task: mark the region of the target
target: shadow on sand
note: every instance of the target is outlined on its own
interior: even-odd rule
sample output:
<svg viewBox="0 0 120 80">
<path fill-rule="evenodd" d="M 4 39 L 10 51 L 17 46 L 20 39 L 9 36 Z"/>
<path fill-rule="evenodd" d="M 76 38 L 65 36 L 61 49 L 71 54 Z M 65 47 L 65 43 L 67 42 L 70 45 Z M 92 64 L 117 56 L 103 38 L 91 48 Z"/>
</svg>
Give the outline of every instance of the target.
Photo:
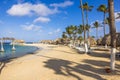
<svg viewBox="0 0 120 80">
<path fill-rule="evenodd" d="M 6 63 L 4 62 L 0 62 L 0 75 L 2 71 L 5 66 Z"/>
<path fill-rule="evenodd" d="M 54 70 L 55 74 L 66 76 L 70 76 L 76 78 L 76 80 L 83 80 L 83 78 L 79 76 L 82 75 L 83 75 L 89 78 L 92 78 L 98 80 L 108 80 L 106 79 L 105 79 L 101 76 L 104 75 L 120 75 L 120 71 L 119 68 L 120 70 L 120 65 L 116 64 L 117 72 L 116 70 L 114 74 L 114 72 L 109 74 L 105 72 L 105 66 L 109 67 L 110 64 L 111 63 L 106 61 L 92 60 L 85 59 L 81 62 L 84 62 L 84 64 L 79 63 L 67 60 L 60 59 L 52 57 L 41 55 L 35 55 L 38 56 L 48 58 L 49 58 L 48 60 L 43 63 L 45 63 L 45 67 L 50 69 Z M 100 57 L 104 59 L 105 58 L 109 58 L 110 56 L 109 54 L 103 53 L 91 53 L 93 54 L 89 54 L 89 56 L 98 57 L 98 58 Z M 66 51 L 61 51 L 59 52 L 64 52 L 68 54 L 68 53 L 70 54 L 72 54 Z"/>
<path fill-rule="evenodd" d="M 1 75 L 2 71 L 8 62 L 13 61 L 11 60 L 15 58 L 8 59 L 10 58 L 5 57 L 7 58 L 0 59 L 0 73 Z"/>
<path fill-rule="evenodd" d="M 103 58 L 110 58 L 110 53 L 106 52 L 98 52 L 94 51 L 89 54 L 88 55 L 90 56 Z"/>
<path fill-rule="evenodd" d="M 99 75 L 100 74 L 102 74 L 104 70 L 100 68 L 96 68 L 91 66 L 92 65 L 86 64 L 80 64 L 65 60 L 59 59 L 50 59 L 47 61 L 43 63 L 45 63 L 45 67 L 46 67 L 55 71 L 55 75 L 56 74 L 67 76 L 71 76 L 77 79 L 78 80 L 83 80 L 80 76 L 80 74 L 85 76 L 93 78 L 97 80 L 106 80 Z M 71 66 L 71 65 L 75 65 L 76 66 Z"/>
</svg>

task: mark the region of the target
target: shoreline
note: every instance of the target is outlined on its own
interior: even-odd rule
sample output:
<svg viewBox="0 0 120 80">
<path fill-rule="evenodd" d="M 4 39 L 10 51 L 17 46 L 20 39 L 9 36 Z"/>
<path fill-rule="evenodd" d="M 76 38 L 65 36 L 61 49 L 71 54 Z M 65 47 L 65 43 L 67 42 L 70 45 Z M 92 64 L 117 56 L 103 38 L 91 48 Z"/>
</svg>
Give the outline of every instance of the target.
<svg viewBox="0 0 120 80">
<path fill-rule="evenodd" d="M 31 54 L 33 54 L 37 51 L 43 49 L 40 47 L 36 46 L 32 44 L 31 45 L 27 44 L 23 44 L 25 45 L 16 45 L 19 46 L 28 46 L 29 47 L 30 46 L 35 48 L 37 48 L 32 51 L 24 52 L 22 53 L 24 54 L 19 55 L 18 56 L 16 52 L 15 55 L 17 56 L 13 57 L 9 56 L 7 57 L 5 56 L 0 58 L 0 62 L 5 62 L 9 60 L 18 58 Z M 4 52 L 3 53 L 4 55 Z M 20 53 L 19 52 L 19 54 L 20 54 Z"/>
<path fill-rule="evenodd" d="M 51 46 L 58 46 L 56 45 L 49 45 L 49 46 L 45 44 L 25 44 L 21 46 L 30 46 L 38 48 L 34 51 L 30 52 L 28 52 L 20 56 L 11 58 L 6 58 L 8 59 L 4 58 L 2 58 L 4 59 L 0 61 L 0 62 L 4 62 L 9 64 L 9 60 L 11 63 L 11 61 L 15 61 L 17 59 L 28 56 L 32 54 L 33 55 L 39 53 L 39 52 L 51 49 L 53 49 L 48 47 Z"/>
</svg>

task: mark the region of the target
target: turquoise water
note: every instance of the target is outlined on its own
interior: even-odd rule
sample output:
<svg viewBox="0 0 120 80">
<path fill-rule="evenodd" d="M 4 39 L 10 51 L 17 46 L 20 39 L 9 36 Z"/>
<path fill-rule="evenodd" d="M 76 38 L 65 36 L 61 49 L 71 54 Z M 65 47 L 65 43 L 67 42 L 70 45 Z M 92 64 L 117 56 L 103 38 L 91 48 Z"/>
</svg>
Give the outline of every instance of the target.
<svg viewBox="0 0 120 80">
<path fill-rule="evenodd" d="M 9 59 L 18 57 L 23 56 L 27 54 L 29 54 L 37 50 L 39 48 L 32 46 L 25 46 L 19 45 L 15 45 L 16 50 L 14 51 L 12 51 L 12 45 L 11 45 L 8 43 L 4 43 L 4 49 L 5 51 L 4 52 L 0 52 L 0 61 L 6 60 Z M 1 45 L 0 48 L 1 50 Z"/>
</svg>

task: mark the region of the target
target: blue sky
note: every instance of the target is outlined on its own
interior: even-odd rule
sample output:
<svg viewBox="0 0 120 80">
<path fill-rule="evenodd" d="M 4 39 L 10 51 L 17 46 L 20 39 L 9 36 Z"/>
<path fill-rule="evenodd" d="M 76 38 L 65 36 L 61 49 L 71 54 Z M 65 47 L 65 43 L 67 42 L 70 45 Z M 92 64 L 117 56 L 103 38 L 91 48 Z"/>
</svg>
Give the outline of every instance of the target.
<svg viewBox="0 0 120 80">
<path fill-rule="evenodd" d="M 81 20 L 81 10 L 78 8 L 80 4 L 79 0 L 0 0 L 0 37 L 14 37 L 17 39 L 22 39 L 26 41 L 37 41 L 45 39 L 57 39 L 55 38 L 61 37 L 62 32 L 65 31 L 65 27 L 66 27 L 70 25 L 79 25 L 82 23 Z M 92 23 L 97 20 L 101 22 L 103 19 L 103 13 L 99 12 L 96 11 L 97 7 L 101 4 L 106 4 L 107 6 L 107 0 L 94 0 L 94 3 L 93 0 L 83 0 L 83 4 L 84 2 L 88 2 L 89 5 L 93 5 L 94 7 L 92 11 L 90 12 L 89 13 L 89 24 L 93 24 Z M 120 7 L 119 2 L 120 4 L 120 0 L 114 0 L 115 4 L 115 13 L 118 12 L 120 12 Z M 120 32 L 120 20 L 119 18 L 116 22 L 117 32 Z M 102 36 L 103 34 L 103 29 L 101 28 L 99 28 L 99 36 Z M 96 30 L 92 28 L 90 34 L 95 36 Z M 109 31 L 109 29 L 107 25 L 106 27 L 106 33 L 110 32 Z M 115 14 L 115 16 L 119 16 L 117 15 Z"/>
</svg>

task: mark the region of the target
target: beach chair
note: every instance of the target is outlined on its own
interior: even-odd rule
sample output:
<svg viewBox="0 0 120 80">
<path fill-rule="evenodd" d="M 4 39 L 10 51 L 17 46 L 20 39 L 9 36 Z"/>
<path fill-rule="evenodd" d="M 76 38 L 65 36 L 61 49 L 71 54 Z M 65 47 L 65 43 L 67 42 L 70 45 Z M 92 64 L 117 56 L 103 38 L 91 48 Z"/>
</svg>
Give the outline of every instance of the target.
<svg viewBox="0 0 120 80">
<path fill-rule="evenodd" d="M 85 48 L 83 47 L 75 47 L 75 49 L 76 49 L 80 52 L 85 52 Z"/>
<path fill-rule="evenodd" d="M 78 47 L 76 47 L 74 48 L 78 50 L 78 52 L 85 52 L 85 48 L 82 46 Z M 90 54 L 92 51 L 93 50 L 89 48 L 88 50 L 88 54 Z"/>
</svg>

